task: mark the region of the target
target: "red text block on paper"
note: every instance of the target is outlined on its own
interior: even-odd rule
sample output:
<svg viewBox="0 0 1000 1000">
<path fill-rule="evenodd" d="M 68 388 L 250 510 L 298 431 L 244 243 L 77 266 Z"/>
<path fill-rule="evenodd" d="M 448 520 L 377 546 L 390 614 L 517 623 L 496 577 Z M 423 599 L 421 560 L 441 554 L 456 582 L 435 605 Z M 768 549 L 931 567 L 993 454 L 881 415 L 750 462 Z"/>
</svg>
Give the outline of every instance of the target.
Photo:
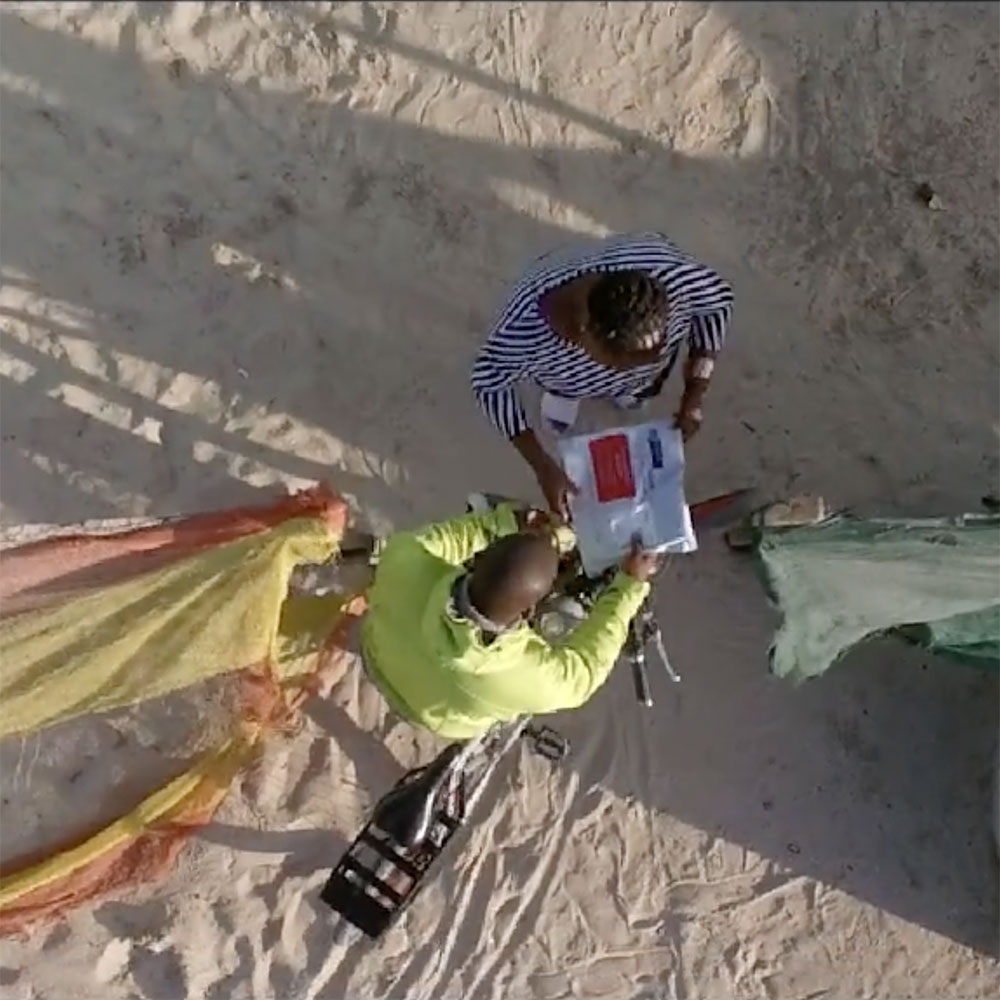
<svg viewBox="0 0 1000 1000">
<path fill-rule="evenodd" d="M 631 462 L 628 438 L 625 434 L 615 434 L 593 440 L 589 444 L 590 457 L 594 474 L 597 499 L 603 503 L 635 497 L 635 485 Z"/>
</svg>

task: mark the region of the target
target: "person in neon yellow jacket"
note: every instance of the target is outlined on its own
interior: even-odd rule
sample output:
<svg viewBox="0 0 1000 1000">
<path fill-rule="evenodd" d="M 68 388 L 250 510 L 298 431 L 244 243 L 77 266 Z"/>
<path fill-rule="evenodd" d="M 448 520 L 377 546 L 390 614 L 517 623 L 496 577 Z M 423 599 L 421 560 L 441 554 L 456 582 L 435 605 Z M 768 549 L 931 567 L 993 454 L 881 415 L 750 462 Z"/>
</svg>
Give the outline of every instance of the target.
<svg viewBox="0 0 1000 1000">
<path fill-rule="evenodd" d="M 390 705 L 405 718 L 451 740 L 478 737 L 495 722 L 578 707 L 586 702 L 607 679 L 622 649 L 630 622 L 646 595 L 659 560 L 652 554 L 633 551 L 583 622 L 562 640 L 550 644 L 526 622 L 532 608 L 553 588 L 559 557 L 550 528 L 529 528 L 531 518 L 546 519 L 541 512 L 519 512 L 509 504 L 490 512 L 470 515 L 391 536 L 383 549 L 369 595 L 369 610 L 363 627 L 362 647 L 365 664 Z"/>
</svg>

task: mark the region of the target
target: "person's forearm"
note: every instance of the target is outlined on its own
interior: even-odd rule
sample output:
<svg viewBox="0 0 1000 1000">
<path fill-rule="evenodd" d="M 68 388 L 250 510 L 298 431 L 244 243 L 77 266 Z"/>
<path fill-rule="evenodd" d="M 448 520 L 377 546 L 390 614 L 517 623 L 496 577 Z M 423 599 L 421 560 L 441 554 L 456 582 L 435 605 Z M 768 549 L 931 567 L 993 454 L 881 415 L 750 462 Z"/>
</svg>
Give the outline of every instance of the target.
<svg viewBox="0 0 1000 1000">
<path fill-rule="evenodd" d="M 577 707 L 585 703 L 606 680 L 618 659 L 627 637 L 629 625 L 649 591 L 649 585 L 620 572 L 612 583 L 596 601 L 587 618 L 572 631 L 567 638 L 549 647 L 539 668 L 539 676 L 545 680 L 541 690 L 547 691 L 548 711 Z"/>
<path fill-rule="evenodd" d="M 496 509 L 481 513 L 472 513 L 443 522 L 434 523 L 409 534 L 431 555 L 457 566 L 463 564 L 498 538 L 519 531 L 519 526 L 515 507 L 509 503 L 502 503 Z"/>
<path fill-rule="evenodd" d="M 626 639 L 628 627 L 650 589 L 650 585 L 631 576 L 623 571 L 619 571 L 610 583 L 598 597 L 585 620 L 577 627 L 563 643 L 563 647 L 572 649 L 591 662 L 607 662 L 609 670 L 616 660 Z"/>
<path fill-rule="evenodd" d="M 519 453 L 536 473 L 545 467 L 547 463 L 551 463 L 553 459 L 543 447 L 534 431 L 529 428 L 511 439 L 514 446 Z"/>
<path fill-rule="evenodd" d="M 684 371 L 684 389 L 682 399 L 682 405 L 689 409 L 700 409 L 709 388 L 715 362 L 715 353 L 695 349 L 690 351 L 686 360 Z"/>
</svg>

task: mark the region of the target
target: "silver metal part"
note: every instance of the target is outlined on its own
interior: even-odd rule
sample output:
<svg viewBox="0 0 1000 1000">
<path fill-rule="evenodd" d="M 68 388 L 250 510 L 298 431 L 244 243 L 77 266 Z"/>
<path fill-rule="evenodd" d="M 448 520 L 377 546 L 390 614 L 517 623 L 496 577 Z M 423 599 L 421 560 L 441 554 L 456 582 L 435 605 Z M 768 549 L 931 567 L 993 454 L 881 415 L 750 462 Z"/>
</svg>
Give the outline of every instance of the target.
<svg viewBox="0 0 1000 1000">
<path fill-rule="evenodd" d="M 654 633 L 653 638 L 655 649 L 664 666 L 665 670 L 672 681 L 676 683 L 681 681 L 681 677 L 674 670 L 670 662 L 666 652 L 661 630 L 657 627 Z"/>
</svg>

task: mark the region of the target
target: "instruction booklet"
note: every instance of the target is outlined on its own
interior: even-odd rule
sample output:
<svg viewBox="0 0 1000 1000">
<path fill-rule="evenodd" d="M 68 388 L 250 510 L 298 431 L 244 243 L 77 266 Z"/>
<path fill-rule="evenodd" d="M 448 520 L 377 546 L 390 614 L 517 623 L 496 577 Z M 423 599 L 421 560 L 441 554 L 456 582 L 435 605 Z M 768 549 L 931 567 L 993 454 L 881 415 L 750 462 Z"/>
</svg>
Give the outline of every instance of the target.
<svg viewBox="0 0 1000 1000">
<path fill-rule="evenodd" d="M 561 439 L 557 443 L 565 472 L 580 490 L 569 502 L 584 570 L 593 577 L 622 560 L 637 535 L 644 549 L 661 552 L 688 553 L 698 548 L 684 492 L 684 458 L 681 434 L 669 421 L 661 420 Z"/>
</svg>

